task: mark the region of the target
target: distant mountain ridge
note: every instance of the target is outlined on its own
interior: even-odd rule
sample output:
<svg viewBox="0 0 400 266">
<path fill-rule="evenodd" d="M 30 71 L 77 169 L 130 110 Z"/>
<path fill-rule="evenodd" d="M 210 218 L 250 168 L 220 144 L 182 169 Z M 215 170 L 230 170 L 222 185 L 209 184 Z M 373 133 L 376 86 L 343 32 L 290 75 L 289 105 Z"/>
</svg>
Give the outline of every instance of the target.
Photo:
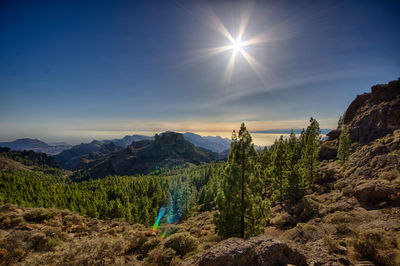
<svg viewBox="0 0 400 266">
<path fill-rule="evenodd" d="M 254 133 L 271 134 L 290 134 L 292 130 L 296 134 L 301 134 L 302 130 L 303 129 L 272 129 L 270 130 L 253 131 L 250 133 Z M 322 135 L 325 135 L 331 131 L 333 129 L 320 129 Z"/>
<path fill-rule="evenodd" d="M 186 140 L 182 134 L 173 132 L 166 132 L 159 135 L 157 133 L 153 140 L 143 140 L 134 142 L 125 149 L 121 151 L 112 153 L 100 159 L 86 162 L 86 165 L 81 165 L 81 168 L 85 168 L 89 174 L 91 178 L 101 178 L 110 175 L 123 175 L 146 174 L 158 167 L 164 167 L 178 165 L 185 163 L 199 164 L 204 163 L 208 163 L 218 158 L 218 154 L 200 147 L 198 147 Z"/>
<path fill-rule="evenodd" d="M 67 144 L 61 143 L 55 145 L 51 145 L 37 139 L 23 138 L 22 139 L 18 139 L 14 141 L 8 142 L 0 142 L 0 147 L 6 147 L 11 149 L 12 150 L 19 151 L 30 150 L 41 153 L 45 153 L 49 155 L 54 155 L 59 153 L 66 149 L 70 148 L 72 146 Z"/>
<path fill-rule="evenodd" d="M 214 152 L 220 153 L 230 149 L 231 140 L 227 138 L 223 138 L 219 136 L 204 136 L 204 137 L 194 133 L 187 132 L 183 134 L 183 135 L 186 140 L 190 142 L 196 146 L 204 148 L 210 150 Z"/>
<path fill-rule="evenodd" d="M 154 140 L 154 137 L 134 134 L 130 136 L 128 135 L 120 139 L 104 140 L 99 141 L 95 140 L 89 143 L 83 143 L 72 146 L 64 142 L 49 144 L 40 140 L 27 138 L 17 140 L 10 142 L 4 142 L 0 143 L 0 147 L 6 147 L 17 151 L 32 150 L 36 152 L 43 153 L 54 156 L 57 162 L 65 169 L 78 169 L 82 161 L 85 162 L 101 158 L 115 152 L 121 151 L 126 148 L 134 142 L 145 140 Z M 208 136 L 204 137 L 194 133 L 187 132 L 183 134 L 184 139 L 198 147 L 206 149 L 220 154 L 219 158 L 226 158 L 230 148 L 230 141 L 228 138 L 224 138 L 217 136 Z"/>
<path fill-rule="evenodd" d="M 135 135 L 137 134 L 129 136 L 129 134 L 121 139 L 104 140 L 101 142 L 108 143 L 113 142 L 114 144 L 123 148 L 125 148 L 131 144 L 132 144 L 133 141 L 137 141 L 153 139 L 153 137 L 141 135 Z"/>
</svg>

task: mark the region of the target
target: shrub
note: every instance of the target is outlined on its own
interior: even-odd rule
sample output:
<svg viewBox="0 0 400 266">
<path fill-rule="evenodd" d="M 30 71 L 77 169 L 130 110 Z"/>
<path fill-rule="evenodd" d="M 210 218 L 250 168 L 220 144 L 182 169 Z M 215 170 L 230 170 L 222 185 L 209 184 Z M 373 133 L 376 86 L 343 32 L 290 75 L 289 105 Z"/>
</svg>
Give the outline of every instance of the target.
<svg viewBox="0 0 400 266">
<path fill-rule="evenodd" d="M 202 231 L 201 229 L 197 227 L 194 227 L 190 229 L 190 233 L 193 235 L 198 237 L 201 236 L 201 231 Z"/>
<path fill-rule="evenodd" d="M 392 181 L 398 178 L 399 176 L 400 178 L 400 174 L 399 172 L 395 170 L 390 170 L 392 171 L 383 172 L 379 173 L 379 178 L 390 181 Z"/>
<path fill-rule="evenodd" d="M 160 239 L 158 238 L 152 237 L 154 238 L 151 238 L 144 243 L 141 248 L 141 252 L 144 254 L 146 254 L 151 250 L 155 248 L 160 242 Z"/>
<path fill-rule="evenodd" d="M 68 237 L 68 235 L 59 228 L 55 227 L 44 227 L 42 230 L 43 233 L 48 237 L 53 238 L 57 238 L 61 240 L 66 240 Z"/>
<path fill-rule="evenodd" d="M 45 249 L 48 251 L 54 251 L 56 246 L 60 245 L 63 242 L 59 239 L 57 238 L 51 238 L 53 239 L 49 239 L 45 244 Z"/>
<path fill-rule="evenodd" d="M 271 224 L 275 226 L 276 227 L 281 228 L 289 226 L 291 226 L 296 223 L 296 222 L 295 218 L 286 212 L 281 212 L 283 213 L 277 213 L 275 217 L 271 219 Z"/>
<path fill-rule="evenodd" d="M 314 215 L 318 214 L 319 212 L 320 204 L 316 201 L 313 199 L 311 195 L 302 198 L 302 199 L 294 208 L 294 212 L 297 217 L 303 221 L 307 220 Z"/>
<path fill-rule="evenodd" d="M 393 236 L 387 235 L 383 229 L 374 228 L 376 229 L 369 229 L 365 231 L 359 233 L 353 244 L 355 250 L 358 254 L 361 259 L 366 259 L 381 265 L 396 265 L 395 259 L 400 255 L 396 250 L 397 246 L 396 240 Z"/>
<path fill-rule="evenodd" d="M 168 249 L 164 249 L 160 255 L 158 261 L 157 259 L 158 264 L 165 265 L 170 265 L 170 264 L 176 253 L 175 250 L 174 250 L 170 248 L 166 248 Z"/>
<path fill-rule="evenodd" d="M 10 226 L 13 227 L 14 227 L 21 224 L 25 222 L 24 218 L 20 216 L 17 217 L 13 218 L 12 218 L 10 222 L 11 223 Z"/>
<path fill-rule="evenodd" d="M 43 233 L 34 233 L 30 238 L 31 241 L 35 250 L 40 250 L 44 248 L 47 241 L 48 240 L 45 234 Z"/>
<path fill-rule="evenodd" d="M 1 225 L 1 228 L 9 228 L 11 225 L 11 218 L 9 217 L 5 217 L 7 218 L 3 219 L 0 225 Z"/>
<path fill-rule="evenodd" d="M 171 265 L 171 262 L 173 258 L 174 258 L 176 253 L 175 250 L 174 250 L 170 248 L 166 248 L 168 249 L 163 249 L 160 253 L 160 250 L 158 249 L 154 249 L 149 255 L 146 259 L 146 262 L 150 263 L 150 265 L 153 265 L 152 262 L 156 264 L 157 265 Z"/>
<path fill-rule="evenodd" d="M 127 252 L 129 254 L 134 252 L 140 248 L 147 240 L 147 239 L 143 234 L 135 233 L 129 238 L 129 242 L 128 247 L 129 245 Z"/>
<path fill-rule="evenodd" d="M 351 222 L 352 220 L 349 215 L 345 212 L 341 211 L 337 211 L 336 213 L 330 214 L 326 217 L 325 216 L 325 221 L 328 223 L 334 224 L 347 223 Z"/>
<path fill-rule="evenodd" d="M 26 221 L 34 222 L 38 223 L 43 221 L 44 220 L 48 220 L 52 218 L 56 215 L 56 212 L 54 210 L 48 209 L 38 208 L 36 209 L 32 209 L 24 213 L 24 217 Z"/>
<path fill-rule="evenodd" d="M 341 252 L 340 251 L 338 242 L 327 235 L 325 234 L 323 238 L 324 242 L 327 247 L 327 250 L 328 254 L 337 253 Z"/>
<path fill-rule="evenodd" d="M 1 259 L 7 256 L 8 252 L 6 249 L 2 248 L 0 248 L 0 259 Z"/>
<path fill-rule="evenodd" d="M 195 250 L 199 244 L 198 240 L 194 237 L 187 233 L 177 233 L 167 238 L 164 245 L 167 248 L 171 248 L 176 251 L 177 255 L 183 256 L 187 253 Z"/>
<path fill-rule="evenodd" d="M 25 250 L 20 248 L 16 248 L 13 252 L 13 259 L 19 260 L 20 259 L 26 254 L 26 251 Z"/>
</svg>

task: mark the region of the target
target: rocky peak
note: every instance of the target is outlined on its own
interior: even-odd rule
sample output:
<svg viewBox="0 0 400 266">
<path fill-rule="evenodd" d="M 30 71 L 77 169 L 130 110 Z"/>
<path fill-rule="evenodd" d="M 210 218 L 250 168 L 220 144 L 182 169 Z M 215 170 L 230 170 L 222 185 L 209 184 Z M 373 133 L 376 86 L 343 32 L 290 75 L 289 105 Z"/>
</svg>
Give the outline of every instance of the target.
<svg viewBox="0 0 400 266">
<path fill-rule="evenodd" d="M 349 106 L 344 115 L 343 119 L 343 123 L 349 126 L 350 130 L 350 137 L 353 142 L 357 142 L 364 144 L 391 133 L 396 129 L 400 128 L 400 77 L 398 80 L 392 81 L 387 84 L 382 84 L 373 86 L 370 93 L 366 93 L 357 96 Z M 337 139 L 340 134 L 340 128 L 339 128 L 328 133 L 329 140 Z"/>
</svg>

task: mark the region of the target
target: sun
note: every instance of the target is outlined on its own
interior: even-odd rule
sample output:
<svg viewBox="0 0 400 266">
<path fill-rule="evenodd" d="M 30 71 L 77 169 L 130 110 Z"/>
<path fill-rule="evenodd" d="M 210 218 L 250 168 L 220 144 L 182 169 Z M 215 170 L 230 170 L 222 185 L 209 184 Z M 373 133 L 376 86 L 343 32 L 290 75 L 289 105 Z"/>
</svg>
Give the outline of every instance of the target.
<svg viewBox="0 0 400 266">
<path fill-rule="evenodd" d="M 248 25 L 249 19 L 251 17 L 252 5 L 249 5 L 241 11 L 241 14 L 239 18 L 239 27 L 237 28 L 235 37 L 228 30 L 216 14 L 211 10 L 208 11 L 207 24 L 211 26 L 216 32 L 226 39 L 227 44 L 220 46 L 207 48 L 203 52 L 208 56 L 215 56 L 226 51 L 230 51 L 231 53 L 223 74 L 223 80 L 229 88 L 233 76 L 233 72 L 236 64 L 244 60 L 238 61 L 236 60 L 239 56 L 244 59 L 259 78 L 265 87 L 265 77 L 268 73 L 266 68 L 250 53 L 252 51 L 254 54 L 255 49 L 247 49 L 248 47 L 269 42 L 269 37 L 266 32 L 257 35 L 249 38 L 245 33 Z"/>
<path fill-rule="evenodd" d="M 232 41 L 231 48 L 235 53 L 239 52 L 243 49 L 244 45 L 244 44 L 240 38 L 237 39 Z"/>
</svg>

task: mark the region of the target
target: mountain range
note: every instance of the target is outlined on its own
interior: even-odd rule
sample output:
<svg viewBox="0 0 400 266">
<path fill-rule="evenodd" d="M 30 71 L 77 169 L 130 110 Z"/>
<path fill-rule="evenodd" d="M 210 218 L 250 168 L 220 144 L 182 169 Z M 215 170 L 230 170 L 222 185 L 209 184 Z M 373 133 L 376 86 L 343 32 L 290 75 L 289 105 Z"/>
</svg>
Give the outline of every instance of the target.
<svg viewBox="0 0 400 266">
<path fill-rule="evenodd" d="M 149 140 L 154 137 L 134 134 L 136 135 L 128 135 L 120 139 L 104 140 L 100 141 L 94 140 L 89 143 L 83 143 L 72 146 L 65 142 L 47 143 L 38 139 L 24 138 L 9 142 L 0 142 L 0 147 L 6 147 L 16 151 L 31 150 L 38 152 L 45 153 L 49 155 L 56 155 L 65 150 L 69 150 L 76 155 L 85 155 L 89 153 L 99 151 L 101 144 L 108 144 L 112 143 L 119 147 L 126 148 L 134 141 Z M 230 148 L 230 140 L 227 138 L 223 138 L 219 136 L 206 136 L 204 137 L 194 133 L 186 132 L 183 135 L 186 140 L 192 143 L 196 146 L 211 150 L 218 153 L 226 151 Z M 82 152 L 78 151 L 82 149 Z"/>
<path fill-rule="evenodd" d="M 159 135 L 157 133 L 153 139 L 149 140 L 134 141 L 131 145 L 121 151 L 117 151 L 110 154 L 94 160 L 85 159 L 80 161 L 80 168 L 86 170 L 89 174 L 90 178 L 101 178 L 108 175 L 123 175 L 146 174 L 159 167 L 168 167 L 178 165 L 185 163 L 191 163 L 197 165 L 204 163 L 208 163 L 218 158 L 218 154 L 204 148 L 198 147 L 186 140 L 182 134 L 173 132 L 166 132 Z"/>
<path fill-rule="evenodd" d="M 66 149 L 70 148 L 72 146 L 65 143 L 59 143 L 49 144 L 37 139 L 25 138 L 21 138 L 23 139 L 18 139 L 14 141 L 8 142 L 0 142 L 0 147 L 6 147 L 11 149 L 12 150 L 19 151 L 30 150 L 41 153 L 45 153 L 49 155 L 54 155 L 59 153 Z"/>
</svg>

